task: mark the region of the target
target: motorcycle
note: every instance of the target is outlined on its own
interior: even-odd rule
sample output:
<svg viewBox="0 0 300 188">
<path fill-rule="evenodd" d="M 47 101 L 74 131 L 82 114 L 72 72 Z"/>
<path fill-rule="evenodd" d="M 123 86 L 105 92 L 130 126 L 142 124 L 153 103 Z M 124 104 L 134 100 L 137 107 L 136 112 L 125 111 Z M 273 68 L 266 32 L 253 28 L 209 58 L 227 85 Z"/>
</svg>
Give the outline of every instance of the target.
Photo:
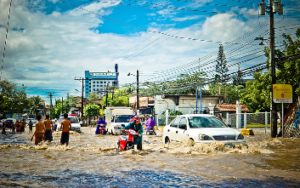
<svg viewBox="0 0 300 188">
<path fill-rule="evenodd" d="M 156 132 L 155 134 L 154 129 L 155 128 L 151 127 L 149 129 L 149 135 L 156 135 Z"/>
<path fill-rule="evenodd" d="M 105 133 L 106 135 L 106 128 L 105 124 L 100 124 L 99 133 L 100 134 L 104 135 Z"/>
<path fill-rule="evenodd" d="M 97 124 L 97 128 L 96 129 L 95 134 L 102 134 L 102 135 L 106 134 L 106 125 L 104 124 Z"/>
<path fill-rule="evenodd" d="M 117 142 L 119 151 L 130 150 L 130 149 L 134 149 L 134 136 L 139 134 L 135 131 L 136 130 L 131 129 L 127 130 L 124 130 L 124 132 L 128 134 L 128 139 L 126 136 L 120 135 L 119 137 L 118 144 Z"/>
</svg>

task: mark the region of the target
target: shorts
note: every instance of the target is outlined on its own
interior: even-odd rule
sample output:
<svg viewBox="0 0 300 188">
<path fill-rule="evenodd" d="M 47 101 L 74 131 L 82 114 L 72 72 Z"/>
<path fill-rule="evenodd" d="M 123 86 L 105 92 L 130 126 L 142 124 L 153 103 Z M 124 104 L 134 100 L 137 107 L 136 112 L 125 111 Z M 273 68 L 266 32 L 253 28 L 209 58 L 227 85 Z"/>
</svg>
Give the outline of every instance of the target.
<svg viewBox="0 0 300 188">
<path fill-rule="evenodd" d="M 42 133 L 35 133 L 35 145 L 36 145 L 42 141 L 43 141 L 44 134 Z"/>
<path fill-rule="evenodd" d="M 46 129 L 44 136 L 44 140 L 47 141 L 53 141 L 52 132 L 52 130 L 50 129 Z"/>
<path fill-rule="evenodd" d="M 61 139 L 61 144 L 63 145 L 64 144 L 68 144 L 69 142 L 69 132 L 62 132 Z"/>
</svg>

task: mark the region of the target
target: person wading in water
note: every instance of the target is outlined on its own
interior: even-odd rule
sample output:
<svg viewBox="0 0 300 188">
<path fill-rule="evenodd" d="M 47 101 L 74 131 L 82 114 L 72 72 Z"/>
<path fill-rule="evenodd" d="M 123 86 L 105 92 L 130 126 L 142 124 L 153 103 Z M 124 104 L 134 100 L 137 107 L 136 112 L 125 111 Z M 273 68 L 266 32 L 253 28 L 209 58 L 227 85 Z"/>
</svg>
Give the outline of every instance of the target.
<svg viewBox="0 0 300 188">
<path fill-rule="evenodd" d="M 38 121 L 35 125 L 35 131 L 31 138 L 31 142 L 33 138 L 35 135 L 35 144 L 36 146 L 39 142 L 43 141 L 43 137 L 46 129 L 45 130 L 45 126 L 44 124 L 41 120 L 41 116 L 40 115 L 36 115 L 38 116 L 36 117 Z"/>
<path fill-rule="evenodd" d="M 30 119 L 29 125 L 28 123 L 30 132 L 32 132 L 32 130 L 33 124 L 31 120 Z"/>
<path fill-rule="evenodd" d="M 69 130 L 72 128 L 71 123 L 67 118 L 68 118 L 68 114 L 64 114 L 64 118 L 65 118 L 61 123 L 62 132 L 61 139 L 61 145 L 66 144 L 67 147 L 69 143 Z"/>
<path fill-rule="evenodd" d="M 47 141 L 51 142 L 53 140 L 52 133 L 51 124 L 53 127 L 53 122 L 49 119 L 49 115 L 46 115 L 46 121 L 45 119 L 44 123 L 46 130 L 44 136 L 44 140 Z"/>
</svg>

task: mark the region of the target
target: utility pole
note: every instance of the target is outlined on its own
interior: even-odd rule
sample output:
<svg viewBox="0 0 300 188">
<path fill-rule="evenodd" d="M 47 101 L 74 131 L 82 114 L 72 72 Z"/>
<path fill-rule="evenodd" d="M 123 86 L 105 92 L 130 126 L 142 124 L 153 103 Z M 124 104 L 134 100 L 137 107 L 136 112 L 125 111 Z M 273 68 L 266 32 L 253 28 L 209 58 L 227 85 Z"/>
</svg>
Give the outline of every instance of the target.
<svg viewBox="0 0 300 188">
<path fill-rule="evenodd" d="M 271 73 L 271 79 L 272 87 L 273 89 L 273 84 L 276 84 L 276 78 L 275 55 L 275 50 L 274 23 L 274 19 L 273 4 L 273 0 L 269 0 L 269 11 L 270 9 L 269 16 L 269 20 L 270 38 L 270 55 Z M 271 121 L 272 119 L 271 128 L 271 137 L 276 137 L 277 133 L 277 117 L 276 108 L 276 104 L 273 100 L 273 95 L 272 93 L 271 100 L 272 98 L 272 102 Z"/>
<path fill-rule="evenodd" d="M 79 80 L 83 83 L 82 84 L 82 89 L 81 104 L 81 120 L 83 116 L 83 100 L 84 96 L 83 98 L 84 94 L 84 81 L 87 80 L 91 80 L 89 79 L 85 79 L 80 77 L 79 79 L 78 78 L 74 78 L 74 80 Z"/>
<path fill-rule="evenodd" d="M 53 107 L 52 102 L 52 97 L 54 93 L 55 92 L 47 92 L 45 93 L 49 94 L 50 98 L 50 108 L 52 108 Z"/>
<path fill-rule="evenodd" d="M 262 2 L 258 5 L 260 6 L 259 10 L 259 14 L 261 15 L 265 15 L 265 8 L 269 9 L 269 28 L 270 38 L 269 36 L 270 44 L 270 52 L 269 56 L 270 64 L 271 81 L 272 89 L 273 89 L 273 85 L 276 84 L 276 80 L 275 53 L 275 41 L 274 14 L 278 12 L 278 16 L 283 14 L 283 5 L 280 0 L 272 1 L 274 0 L 269 0 L 269 6 L 266 6 L 264 0 L 262 0 Z M 273 92 L 272 90 L 271 99 L 271 137 L 276 137 L 277 133 L 277 121 L 276 104 L 273 99 Z M 261 40 L 266 40 L 261 37 L 257 37 L 256 39 Z"/>
<path fill-rule="evenodd" d="M 137 76 L 136 74 L 137 78 L 137 112 L 139 109 L 139 70 L 137 70 Z"/>
</svg>

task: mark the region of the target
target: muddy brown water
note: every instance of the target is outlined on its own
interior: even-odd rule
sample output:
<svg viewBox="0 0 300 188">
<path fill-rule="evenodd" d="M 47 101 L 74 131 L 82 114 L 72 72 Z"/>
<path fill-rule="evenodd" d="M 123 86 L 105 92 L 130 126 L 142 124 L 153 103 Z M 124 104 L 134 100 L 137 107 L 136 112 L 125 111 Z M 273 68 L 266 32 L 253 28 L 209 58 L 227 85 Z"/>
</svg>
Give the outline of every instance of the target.
<svg viewBox="0 0 300 188">
<path fill-rule="evenodd" d="M 53 132 L 54 140 L 51 144 L 44 142 L 35 147 L 30 139 L 31 135 L 27 129 L 25 133 L 12 135 L 13 134 L 0 135 L 0 187 L 83 187 L 170 187 L 300 187 L 300 140 L 291 138 L 269 138 L 269 135 L 257 134 L 245 138 L 249 146 L 225 147 L 222 143 L 200 144 L 190 147 L 188 142 L 163 145 L 161 136 L 151 136 L 147 135 L 143 137 L 143 151 L 132 150 L 118 153 L 115 149 L 118 137 L 113 135 L 94 135 L 95 128 L 89 128 L 83 127 L 83 133 L 70 133 L 70 146 L 59 146 L 60 132 Z"/>
</svg>

